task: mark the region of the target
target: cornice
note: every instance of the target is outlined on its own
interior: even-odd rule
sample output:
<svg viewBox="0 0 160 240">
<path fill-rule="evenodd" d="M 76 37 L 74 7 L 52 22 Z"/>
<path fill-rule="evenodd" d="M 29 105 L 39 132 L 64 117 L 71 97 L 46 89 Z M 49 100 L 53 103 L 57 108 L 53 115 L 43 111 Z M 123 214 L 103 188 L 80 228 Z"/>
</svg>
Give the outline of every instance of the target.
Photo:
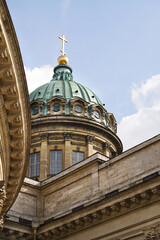
<svg viewBox="0 0 160 240">
<path fill-rule="evenodd" d="M 160 185 L 158 184 L 154 186 L 150 186 L 151 183 L 157 183 L 159 178 L 150 181 L 150 183 L 144 183 L 140 184 L 125 191 L 117 193 L 109 198 L 103 199 L 97 203 L 95 203 L 91 206 L 84 206 L 71 213 L 66 217 L 61 217 L 59 221 L 55 219 L 46 220 L 46 223 L 42 224 L 37 231 L 37 238 L 41 240 L 46 239 L 60 239 L 69 235 L 104 222 L 111 220 L 118 217 L 135 210 L 145 207 L 149 205 L 160 201 Z M 76 218 L 77 215 L 81 217 Z"/>
<path fill-rule="evenodd" d="M 0 0 L 0 70 L 0 115 L 3 120 L 0 130 L 3 153 L 4 157 L 3 161 L 7 163 L 5 168 L 5 163 L 3 163 L 3 168 L 5 179 L 4 183 L 6 191 L 6 196 L 1 213 L 2 217 L 8 211 L 17 196 L 23 181 L 27 164 L 27 160 L 29 156 L 30 142 L 30 127 L 31 129 L 29 110 L 30 109 L 28 91 L 23 64 L 17 39 L 11 18 L 5 0 Z M 8 154 L 6 157 L 6 152 Z"/>
</svg>

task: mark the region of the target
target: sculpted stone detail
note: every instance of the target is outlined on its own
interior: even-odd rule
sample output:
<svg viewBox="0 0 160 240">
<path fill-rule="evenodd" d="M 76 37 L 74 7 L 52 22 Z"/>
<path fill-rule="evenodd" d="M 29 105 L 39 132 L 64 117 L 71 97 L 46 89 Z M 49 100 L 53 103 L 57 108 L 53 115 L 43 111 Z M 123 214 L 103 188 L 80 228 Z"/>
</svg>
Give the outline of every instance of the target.
<svg viewBox="0 0 160 240">
<path fill-rule="evenodd" d="M 41 141 L 47 141 L 48 139 L 48 133 L 43 133 L 40 135 Z"/>
<path fill-rule="evenodd" d="M 22 124 L 22 119 L 20 115 L 18 116 L 9 116 L 8 118 L 8 122 L 12 124 L 17 126 L 21 124 Z"/>
<path fill-rule="evenodd" d="M 143 199 L 150 199 L 151 197 L 151 192 L 149 191 L 147 191 L 143 193 L 142 192 L 141 197 Z"/>
<path fill-rule="evenodd" d="M 11 96 L 16 95 L 17 89 L 16 91 L 16 86 L 10 85 L 12 86 L 5 86 L 1 87 L 1 90 L 2 94 L 6 95 L 10 95 Z"/>
<path fill-rule="evenodd" d="M 75 224 L 81 226 L 85 225 L 84 224 L 84 223 L 83 219 L 77 219 L 76 221 L 75 219 Z"/>
<path fill-rule="evenodd" d="M 4 202 L 6 198 L 6 193 L 5 186 L 3 186 L 0 190 L 0 212 L 1 214 L 1 210 L 3 206 Z"/>
<path fill-rule="evenodd" d="M 13 141 L 12 140 L 11 145 L 13 148 L 22 149 L 24 144 L 23 140 L 19 140 L 17 141 Z"/>
<path fill-rule="evenodd" d="M 10 130 L 10 135 L 17 137 L 19 137 L 23 135 L 23 129 L 21 128 L 15 128 Z"/>
<path fill-rule="evenodd" d="M 72 81 L 73 80 L 73 76 L 72 73 L 67 72 L 63 71 L 61 71 L 57 73 L 54 73 L 53 78 L 55 80 L 61 80 Z"/>
<path fill-rule="evenodd" d="M 88 143 L 92 143 L 94 140 L 95 139 L 94 136 L 88 135 L 87 134 L 86 141 Z"/>
<path fill-rule="evenodd" d="M 64 133 L 64 138 L 65 140 L 69 140 L 72 139 L 72 133 Z"/>
<path fill-rule="evenodd" d="M 11 110 L 18 110 L 19 108 L 19 102 L 17 101 L 6 101 L 5 104 L 6 109 Z"/>
<path fill-rule="evenodd" d="M 130 206 L 130 202 L 129 199 L 127 200 L 125 200 L 120 203 L 120 206 L 127 208 L 131 207 Z"/>
<path fill-rule="evenodd" d="M 18 160 L 23 159 L 23 152 L 21 151 L 14 151 L 11 153 L 11 157 L 14 159 Z"/>
<path fill-rule="evenodd" d="M 4 226 L 3 225 L 4 221 L 3 216 L 0 215 L 0 228 Z"/>
<path fill-rule="evenodd" d="M 8 60 L 8 56 L 7 49 L 1 48 L 0 49 L 0 58 L 1 62 L 7 62 Z"/>
<path fill-rule="evenodd" d="M 153 227 L 148 231 L 145 233 L 145 237 L 144 240 L 159 240 L 160 238 L 160 226 L 159 225 L 154 227 Z"/>
<path fill-rule="evenodd" d="M 2 227 L 4 222 L 3 218 L 3 214 L 1 214 L 3 206 L 4 206 L 4 202 L 6 199 L 6 193 L 5 186 L 3 186 L 0 190 L 0 227 Z"/>
<path fill-rule="evenodd" d="M 12 69 L 11 67 L 6 67 L 2 69 L 0 69 L 0 77 L 2 80 L 2 82 L 4 78 L 5 80 L 5 82 L 12 82 L 12 78 L 13 74 Z"/>
</svg>

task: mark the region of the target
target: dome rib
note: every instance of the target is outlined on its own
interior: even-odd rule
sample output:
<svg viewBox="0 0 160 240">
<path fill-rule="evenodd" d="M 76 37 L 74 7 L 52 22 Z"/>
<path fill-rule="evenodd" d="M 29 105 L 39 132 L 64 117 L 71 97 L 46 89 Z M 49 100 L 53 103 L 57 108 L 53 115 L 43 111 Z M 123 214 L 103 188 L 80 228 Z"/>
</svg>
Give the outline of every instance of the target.
<svg viewBox="0 0 160 240">
<path fill-rule="evenodd" d="M 65 81 L 62 81 L 63 88 L 62 89 L 64 98 L 66 98 L 65 85 Z"/>
<path fill-rule="evenodd" d="M 85 95 L 84 94 L 79 84 L 78 83 L 78 87 L 81 93 L 83 99 L 86 101 Z"/>
<path fill-rule="evenodd" d="M 85 87 L 80 84 L 79 83 L 80 88 L 84 91 L 82 92 L 85 92 L 86 96 L 87 96 L 88 100 L 84 99 L 88 102 L 92 102 L 91 101 L 90 97 Z"/>
<path fill-rule="evenodd" d="M 72 90 L 71 85 L 69 81 L 67 81 L 68 86 L 70 90 L 70 97 L 73 98 Z"/>
<path fill-rule="evenodd" d="M 46 89 L 45 89 L 43 94 L 46 98 L 47 94 L 46 94 L 49 87 L 50 87 L 50 83 L 47 87 L 46 85 Z M 44 99 L 47 100 L 47 99 L 48 98 Z M 44 97 L 43 96 L 43 98 L 44 98 Z"/>
</svg>

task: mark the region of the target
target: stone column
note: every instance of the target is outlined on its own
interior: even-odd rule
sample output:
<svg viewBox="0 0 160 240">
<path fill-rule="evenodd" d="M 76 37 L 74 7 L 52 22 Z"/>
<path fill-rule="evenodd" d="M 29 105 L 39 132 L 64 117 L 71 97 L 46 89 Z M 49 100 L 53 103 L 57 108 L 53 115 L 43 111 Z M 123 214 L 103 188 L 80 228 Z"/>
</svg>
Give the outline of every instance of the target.
<svg viewBox="0 0 160 240">
<path fill-rule="evenodd" d="M 87 144 L 87 148 L 88 156 L 86 157 L 88 157 L 95 153 L 95 152 L 93 148 L 93 143 L 94 137 L 90 135 L 87 135 L 86 140 Z"/>
<path fill-rule="evenodd" d="M 47 154 L 48 142 L 47 144 L 48 139 L 48 135 L 47 133 L 43 133 L 42 135 L 41 133 L 41 145 L 40 160 L 40 171 L 39 180 L 42 181 L 46 179 L 47 177 L 48 164 L 47 163 Z"/>
<path fill-rule="evenodd" d="M 72 133 L 64 133 L 65 146 L 64 161 L 64 167 L 65 169 L 71 166 L 72 166 L 72 152 L 71 145 Z"/>
</svg>

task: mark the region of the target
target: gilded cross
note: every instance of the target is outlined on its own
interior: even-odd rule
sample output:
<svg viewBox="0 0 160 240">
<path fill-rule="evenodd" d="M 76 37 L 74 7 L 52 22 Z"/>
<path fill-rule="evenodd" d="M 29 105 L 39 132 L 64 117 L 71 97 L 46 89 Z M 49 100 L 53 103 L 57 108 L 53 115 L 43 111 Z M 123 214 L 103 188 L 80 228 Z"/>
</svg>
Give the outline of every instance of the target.
<svg viewBox="0 0 160 240">
<path fill-rule="evenodd" d="M 61 51 L 63 56 L 67 54 L 64 52 L 64 43 L 65 43 L 69 42 L 66 40 L 64 35 L 61 36 L 59 36 L 59 39 L 63 40 L 62 41 L 62 49 L 59 51 Z"/>
</svg>

